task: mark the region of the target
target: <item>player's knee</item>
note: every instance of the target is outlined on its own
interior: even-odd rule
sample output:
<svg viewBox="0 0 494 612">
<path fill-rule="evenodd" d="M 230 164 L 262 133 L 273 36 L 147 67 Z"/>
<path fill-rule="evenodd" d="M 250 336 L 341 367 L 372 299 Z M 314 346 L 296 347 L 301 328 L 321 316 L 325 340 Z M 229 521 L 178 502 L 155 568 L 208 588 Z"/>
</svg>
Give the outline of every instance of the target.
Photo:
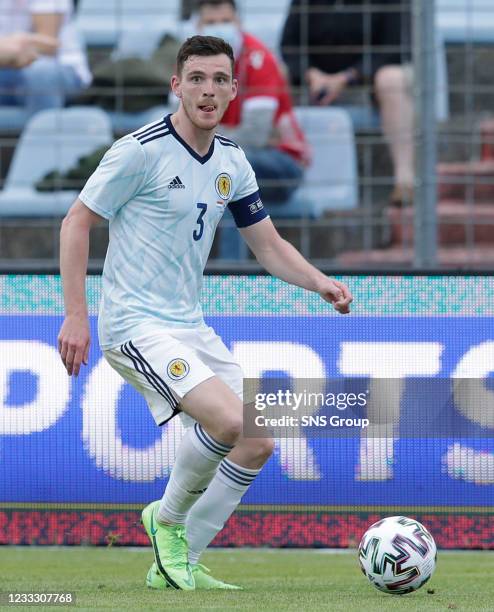
<svg viewBox="0 0 494 612">
<path fill-rule="evenodd" d="M 253 439 L 243 438 L 243 451 L 249 461 L 258 464 L 264 464 L 269 458 L 273 452 L 276 444 L 272 438 L 257 438 Z"/>
<path fill-rule="evenodd" d="M 238 442 L 242 432 L 242 420 L 241 415 L 232 414 L 223 418 L 217 427 L 217 436 L 219 441 L 232 446 Z"/>
<path fill-rule="evenodd" d="M 258 444 L 257 445 L 258 459 L 262 460 L 267 461 L 272 454 L 274 450 L 275 446 L 275 442 L 273 438 L 268 438 L 264 439 L 257 439 Z"/>
</svg>

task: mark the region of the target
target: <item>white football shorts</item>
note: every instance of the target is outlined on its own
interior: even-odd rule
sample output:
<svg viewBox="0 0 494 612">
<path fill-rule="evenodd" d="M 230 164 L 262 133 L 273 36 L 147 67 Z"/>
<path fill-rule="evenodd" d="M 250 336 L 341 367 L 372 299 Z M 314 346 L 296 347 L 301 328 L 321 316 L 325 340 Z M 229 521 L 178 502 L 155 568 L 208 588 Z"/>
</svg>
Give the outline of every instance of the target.
<svg viewBox="0 0 494 612">
<path fill-rule="evenodd" d="M 137 335 L 119 347 L 104 350 L 104 355 L 109 364 L 129 383 L 143 395 L 157 424 L 163 425 L 180 411 L 180 400 L 189 391 L 207 379 L 216 376 L 228 385 L 241 400 L 243 396 L 243 371 L 223 342 L 211 327 L 204 325 L 197 328 L 172 329 L 151 326 L 140 327 Z M 182 419 L 186 427 L 194 422 L 191 418 L 183 414 Z"/>
</svg>

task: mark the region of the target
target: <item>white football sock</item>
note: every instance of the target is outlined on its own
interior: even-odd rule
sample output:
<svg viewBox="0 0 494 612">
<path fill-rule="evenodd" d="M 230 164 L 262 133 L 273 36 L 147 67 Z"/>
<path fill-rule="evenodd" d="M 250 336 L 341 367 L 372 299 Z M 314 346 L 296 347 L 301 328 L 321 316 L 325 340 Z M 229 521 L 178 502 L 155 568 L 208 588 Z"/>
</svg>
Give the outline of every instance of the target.
<svg viewBox="0 0 494 612">
<path fill-rule="evenodd" d="M 234 511 L 261 469 L 249 469 L 238 465 L 225 458 L 220 464 L 215 477 L 211 482 L 206 491 L 188 513 L 186 523 L 186 533 L 189 546 L 189 563 L 196 564 L 201 554 L 221 529 Z"/>
<path fill-rule="evenodd" d="M 218 466 L 222 459 L 231 451 L 232 447 L 218 441 L 213 438 L 196 422 L 193 427 L 188 428 L 178 448 L 175 462 L 156 517 L 159 522 L 175 524 L 184 524 L 189 510 L 207 488 L 214 476 Z"/>
</svg>

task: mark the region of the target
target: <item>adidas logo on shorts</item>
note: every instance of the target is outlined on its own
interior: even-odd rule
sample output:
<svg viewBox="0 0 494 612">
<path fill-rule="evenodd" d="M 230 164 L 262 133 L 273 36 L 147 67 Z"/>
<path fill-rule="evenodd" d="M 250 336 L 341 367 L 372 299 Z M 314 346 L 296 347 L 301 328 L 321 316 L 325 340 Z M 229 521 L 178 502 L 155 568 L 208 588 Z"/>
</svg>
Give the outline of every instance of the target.
<svg viewBox="0 0 494 612">
<path fill-rule="evenodd" d="M 168 188 L 171 189 L 185 189 L 185 185 L 182 182 L 178 176 L 177 176 L 169 183 Z"/>
</svg>

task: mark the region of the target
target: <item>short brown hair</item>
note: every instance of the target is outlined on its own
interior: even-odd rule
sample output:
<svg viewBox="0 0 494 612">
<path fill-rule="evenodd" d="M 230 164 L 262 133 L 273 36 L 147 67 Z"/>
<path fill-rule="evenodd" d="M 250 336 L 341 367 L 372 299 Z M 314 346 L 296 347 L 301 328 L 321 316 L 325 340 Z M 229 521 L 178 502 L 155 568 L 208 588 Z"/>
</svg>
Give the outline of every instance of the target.
<svg viewBox="0 0 494 612">
<path fill-rule="evenodd" d="M 181 74 L 184 64 L 190 56 L 212 56 L 224 54 L 230 59 L 232 71 L 232 76 L 234 69 L 234 56 L 232 48 L 229 43 L 220 38 L 212 36 L 207 36 L 195 35 L 187 39 L 180 48 L 177 55 L 177 74 Z"/>
</svg>

